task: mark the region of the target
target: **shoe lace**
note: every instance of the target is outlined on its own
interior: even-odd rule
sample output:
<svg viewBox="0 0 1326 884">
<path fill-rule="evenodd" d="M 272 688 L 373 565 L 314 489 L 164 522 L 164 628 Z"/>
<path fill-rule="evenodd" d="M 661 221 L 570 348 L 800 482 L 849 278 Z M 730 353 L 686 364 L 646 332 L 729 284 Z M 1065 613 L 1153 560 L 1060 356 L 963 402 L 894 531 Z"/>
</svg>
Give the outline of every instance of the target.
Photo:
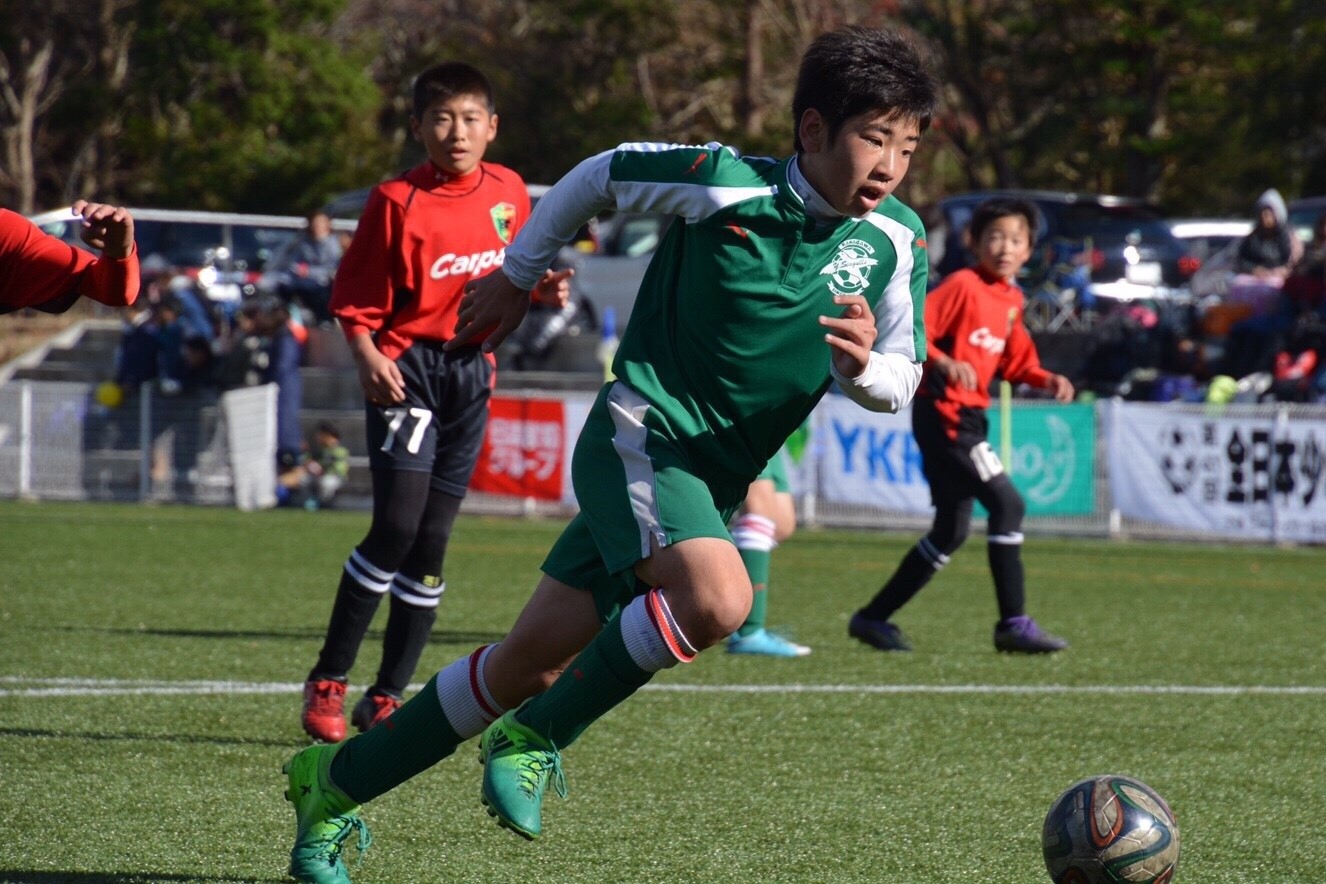
<svg viewBox="0 0 1326 884">
<path fill-rule="evenodd" d="M 532 798 L 538 795 L 546 783 L 551 780 L 554 789 L 560 798 L 567 798 L 567 788 L 561 764 L 560 754 L 554 746 L 550 751 L 526 751 L 519 762 L 519 777 L 521 790 Z"/>
<path fill-rule="evenodd" d="M 362 861 L 364 854 L 372 844 L 371 834 L 363 820 L 357 815 L 333 817 L 328 822 L 334 825 L 339 825 L 337 832 L 326 842 L 319 854 L 327 857 L 330 863 L 335 863 L 336 859 L 343 851 L 343 844 L 350 836 L 352 830 L 358 832 L 356 865 Z"/>
<path fill-rule="evenodd" d="M 328 680 L 316 685 L 313 689 L 313 696 L 310 705 L 311 711 L 321 714 L 333 713 L 339 711 L 338 703 L 346 690 L 345 686 L 338 682 Z"/>
</svg>

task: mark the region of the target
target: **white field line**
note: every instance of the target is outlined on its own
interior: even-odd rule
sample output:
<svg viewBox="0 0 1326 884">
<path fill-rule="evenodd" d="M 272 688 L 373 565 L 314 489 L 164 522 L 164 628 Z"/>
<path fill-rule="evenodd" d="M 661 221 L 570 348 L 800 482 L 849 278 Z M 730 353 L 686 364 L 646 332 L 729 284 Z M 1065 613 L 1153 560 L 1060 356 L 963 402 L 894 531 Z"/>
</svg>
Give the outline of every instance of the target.
<svg viewBox="0 0 1326 884">
<path fill-rule="evenodd" d="M 644 690 L 674 693 L 768 694 L 804 693 L 808 694 L 907 695 L 941 694 L 946 695 L 1151 695 L 1218 696 L 1265 695 L 1326 695 L 1326 686 L 1224 685 L 999 685 L 987 684 L 945 685 L 891 685 L 795 684 L 761 685 L 725 684 L 648 684 Z M 31 678 L 19 676 L 0 676 L 0 697 L 31 697 L 183 695 L 217 694 L 222 695 L 300 694 L 304 686 L 299 682 L 171 681 L 145 679 Z M 418 691 L 423 684 L 410 686 L 412 692 Z"/>
</svg>

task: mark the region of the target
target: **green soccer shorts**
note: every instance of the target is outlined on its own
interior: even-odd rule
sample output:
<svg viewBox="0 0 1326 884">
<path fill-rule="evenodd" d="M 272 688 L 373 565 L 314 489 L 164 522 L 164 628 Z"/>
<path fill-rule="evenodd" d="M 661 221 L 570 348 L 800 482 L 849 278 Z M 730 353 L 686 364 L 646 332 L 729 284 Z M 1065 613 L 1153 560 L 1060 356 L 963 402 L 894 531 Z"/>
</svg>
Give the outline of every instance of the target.
<svg viewBox="0 0 1326 884">
<path fill-rule="evenodd" d="M 572 480 L 580 511 L 565 529 L 543 563 L 542 570 L 553 579 L 593 592 L 600 617 L 604 622 L 639 593 L 650 589 L 636 578 L 632 567 L 651 554 L 651 540 L 661 547 L 692 538 L 711 537 L 732 540 L 726 524 L 745 498 L 748 483 L 711 484 L 695 474 L 681 445 L 649 421 L 649 403 L 622 382 L 606 385 L 594 404 L 579 437 L 572 460 Z"/>
</svg>

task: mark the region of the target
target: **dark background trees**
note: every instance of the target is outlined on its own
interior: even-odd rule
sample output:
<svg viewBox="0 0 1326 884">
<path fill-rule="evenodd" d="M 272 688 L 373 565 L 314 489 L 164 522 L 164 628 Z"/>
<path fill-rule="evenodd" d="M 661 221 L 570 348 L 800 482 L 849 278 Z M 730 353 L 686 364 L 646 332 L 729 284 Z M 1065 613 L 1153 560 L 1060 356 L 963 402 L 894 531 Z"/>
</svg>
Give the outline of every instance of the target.
<svg viewBox="0 0 1326 884">
<path fill-rule="evenodd" d="M 730 141 L 750 152 L 784 153 L 790 146 L 789 104 L 797 56 L 814 34 L 846 22 L 888 25 L 909 30 L 931 58 L 944 87 L 944 106 L 905 186 L 904 198 L 921 206 L 947 193 L 994 185 L 1090 190 L 1147 196 L 1179 212 L 1247 214 L 1254 196 L 1270 185 L 1290 196 L 1326 192 L 1326 22 L 1315 0 L 1265 0 L 1257 4 L 1196 0 L 732 0 L 485 0 L 7 0 L 0 16 L 0 203 L 28 213 L 92 195 L 144 206 L 299 212 L 342 190 L 371 184 L 421 157 L 408 135 L 409 76 L 445 57 L 471 61 L 490 74 L 498 94 L 501 133 L 492 155 L 535 181 L 552 182 L 581 157 L 625 140 Z"/>
</svg>

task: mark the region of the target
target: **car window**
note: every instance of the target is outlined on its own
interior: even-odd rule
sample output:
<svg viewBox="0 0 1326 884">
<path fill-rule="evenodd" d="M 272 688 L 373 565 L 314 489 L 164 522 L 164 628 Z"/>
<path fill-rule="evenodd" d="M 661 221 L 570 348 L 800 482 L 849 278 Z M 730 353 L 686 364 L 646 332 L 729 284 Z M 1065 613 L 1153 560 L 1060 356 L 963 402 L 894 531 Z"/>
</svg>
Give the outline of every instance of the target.
<svg viewBox="0 0 1326 884">
<path fill-rule="evenodd" d="M 282 228 L 237 225 L 232 228 L 233 256 L 234 260 L 243 262 L 248 269 L 255 270 L 262 269 L 277 252 L 300 236 L 300 231 Z"/>
<path fill-rule="evenodd" d="M 1172 233 L 1157 213 L 1138 207 L 1122 207 L 1085 206 L 1066 208 L 1061 215 L 1061 230 L 1063 235 L 1075 238 L 1089 236 L 1106 236 L 1112 239 L 1121 239 L 1136 231 L 1149 240 L 1172 238 Z"/>
</svg>

